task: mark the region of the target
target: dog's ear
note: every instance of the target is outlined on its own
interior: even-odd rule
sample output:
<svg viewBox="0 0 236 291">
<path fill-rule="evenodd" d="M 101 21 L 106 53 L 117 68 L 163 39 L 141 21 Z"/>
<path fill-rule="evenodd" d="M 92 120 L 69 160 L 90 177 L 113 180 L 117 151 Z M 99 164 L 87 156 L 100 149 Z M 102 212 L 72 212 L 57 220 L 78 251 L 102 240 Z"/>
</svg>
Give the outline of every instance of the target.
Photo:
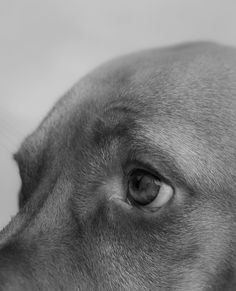
<svg viewBox="0 0 236 291">
<path fill-rule="evenodd" d="M 18 193 L 18 209 L 22 209 L 25 204 L 27 200 L 25 195 L 23 194 L 22 187 L 21 188 Z"/>
<path fill-rule="evenodd" d="M 21 209 L 24 203 L 25 198 L 24 197 L 22 194 L 22 179 L 20 165 L 20 160 L 19 155 L 18 153 L 14 153 L 13 155 L 13 159 L 15 162 L 17 166 L 19 174 L 20 180 L 21 186 L 20 184 L 20 189 L 18 190 L 17 199 L 17 203 L 18 209 Z"/>
<path fill-rule="evenodd" d="M 13 155 L 13 159 L 14 159 L 18 166 L 19 173 L 21 184 L 20 189 L 18 193 L 18 208 L 20 209 L 24 206 L 31 196 L 34 191 L 41 176 L 42 171 L 42 167 L 39 161 L 36 157 L 32 158 L 31 159 L 30 154 L 25 154 L 23 149 Z"/>
</svg>

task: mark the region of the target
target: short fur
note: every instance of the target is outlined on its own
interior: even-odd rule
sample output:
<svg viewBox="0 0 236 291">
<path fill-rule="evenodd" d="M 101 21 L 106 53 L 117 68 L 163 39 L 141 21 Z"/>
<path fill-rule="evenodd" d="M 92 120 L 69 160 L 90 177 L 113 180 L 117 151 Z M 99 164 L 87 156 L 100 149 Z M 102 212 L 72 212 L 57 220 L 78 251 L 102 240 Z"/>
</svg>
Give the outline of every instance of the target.
<svg viewBox="0 0 236 291">
<path fill-rule="evenodd" d="M 77 83 L 55 106 L 36 131 L 25 140 L 15 157 L 19 165 L 22 185 L 19 197 L 20 211 L 0 234 L 0 291 L 21 290 L 146 290 L 217 291 L 236 290 L 236 120 L 236 49 L 211 43 L 191 43 L 171 47 L 148 50 L 116 59 L 103 65 Z M 158 211 L 150 214 L 135 208 L 126 208 L 124 204 L 110 198 L 114 194 L 124 201 L 127 187 L 127 167 L 141 162 L 149 165 L 170 183 L 175 191 L 174 199 Z"/>
</svg>

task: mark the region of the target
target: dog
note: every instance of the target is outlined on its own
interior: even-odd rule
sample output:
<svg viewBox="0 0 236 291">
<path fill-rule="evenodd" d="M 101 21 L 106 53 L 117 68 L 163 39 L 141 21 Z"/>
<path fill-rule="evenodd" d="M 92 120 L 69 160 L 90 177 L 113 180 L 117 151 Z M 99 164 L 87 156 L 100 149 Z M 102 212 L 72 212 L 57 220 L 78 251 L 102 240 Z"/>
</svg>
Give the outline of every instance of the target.
<svg viewBox="0 0 236 291">
<path fill-rule="evenodd" d="M 83 78 L 59 100 L 34 133 L 27 137 L 14 157 L 18 164 L 22 183 L 19 195 L 19 212 L 0 233 L 0 291 L 65 290 L 146 290 L 217 291 L 236 290 L 236 90 L 236 49 L 218 44 L 205 42 L 195 42 L 144 51 L 117 58 L 102 65 Z"/>
</svg>

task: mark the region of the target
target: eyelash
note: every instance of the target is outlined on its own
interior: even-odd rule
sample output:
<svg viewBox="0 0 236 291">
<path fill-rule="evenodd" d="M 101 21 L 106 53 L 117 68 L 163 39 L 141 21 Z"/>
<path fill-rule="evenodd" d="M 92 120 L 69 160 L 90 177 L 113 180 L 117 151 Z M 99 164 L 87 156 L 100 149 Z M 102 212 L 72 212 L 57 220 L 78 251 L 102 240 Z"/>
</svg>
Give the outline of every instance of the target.
<svg viewBox="0 0 236 291">
<path fill-rule="evenodd" d="M 125 168 L 129 169 L 126 172 L 125 170 L 125 175 L 126 177 L 130 177 L 136 170 L 141 170 L 145 171 L 148 175 L 151 175 L 162 182 L 164 182 L 169 185 L 172 186 L 172 183 L 167 178 L 162 175 L 150 164 L 149 163 L 138 160 L 132 160 L 127 162 Z"/>
</svg>

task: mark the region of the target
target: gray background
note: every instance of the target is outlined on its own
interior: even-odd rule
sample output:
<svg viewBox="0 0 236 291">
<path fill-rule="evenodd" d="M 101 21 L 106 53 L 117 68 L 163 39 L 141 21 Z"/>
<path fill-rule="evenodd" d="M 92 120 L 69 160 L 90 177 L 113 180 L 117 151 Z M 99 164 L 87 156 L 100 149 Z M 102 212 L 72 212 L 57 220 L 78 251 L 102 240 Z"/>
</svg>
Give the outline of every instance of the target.
<svg viewBox="0 0 236 291">
<path fill-rule="evenodd" d="M 57 99 L 79 78 L 101 62 L 118 55 L 145 48 L 165 45 L 183 41 L 196 40 L 213 40 L 228 44 L 236 45 L 236 0 L 121 0 L 117 1 L 109 0 L 92 1 L 70 0 L 14 0 L 0 0 L 0 188 L 0 228 L 5 225 L 17 210 L 17 192 L 20 186 L 17 168 L 11 157 L 18 147 L 23 138 L 35 127 Z"/>
</svg>

